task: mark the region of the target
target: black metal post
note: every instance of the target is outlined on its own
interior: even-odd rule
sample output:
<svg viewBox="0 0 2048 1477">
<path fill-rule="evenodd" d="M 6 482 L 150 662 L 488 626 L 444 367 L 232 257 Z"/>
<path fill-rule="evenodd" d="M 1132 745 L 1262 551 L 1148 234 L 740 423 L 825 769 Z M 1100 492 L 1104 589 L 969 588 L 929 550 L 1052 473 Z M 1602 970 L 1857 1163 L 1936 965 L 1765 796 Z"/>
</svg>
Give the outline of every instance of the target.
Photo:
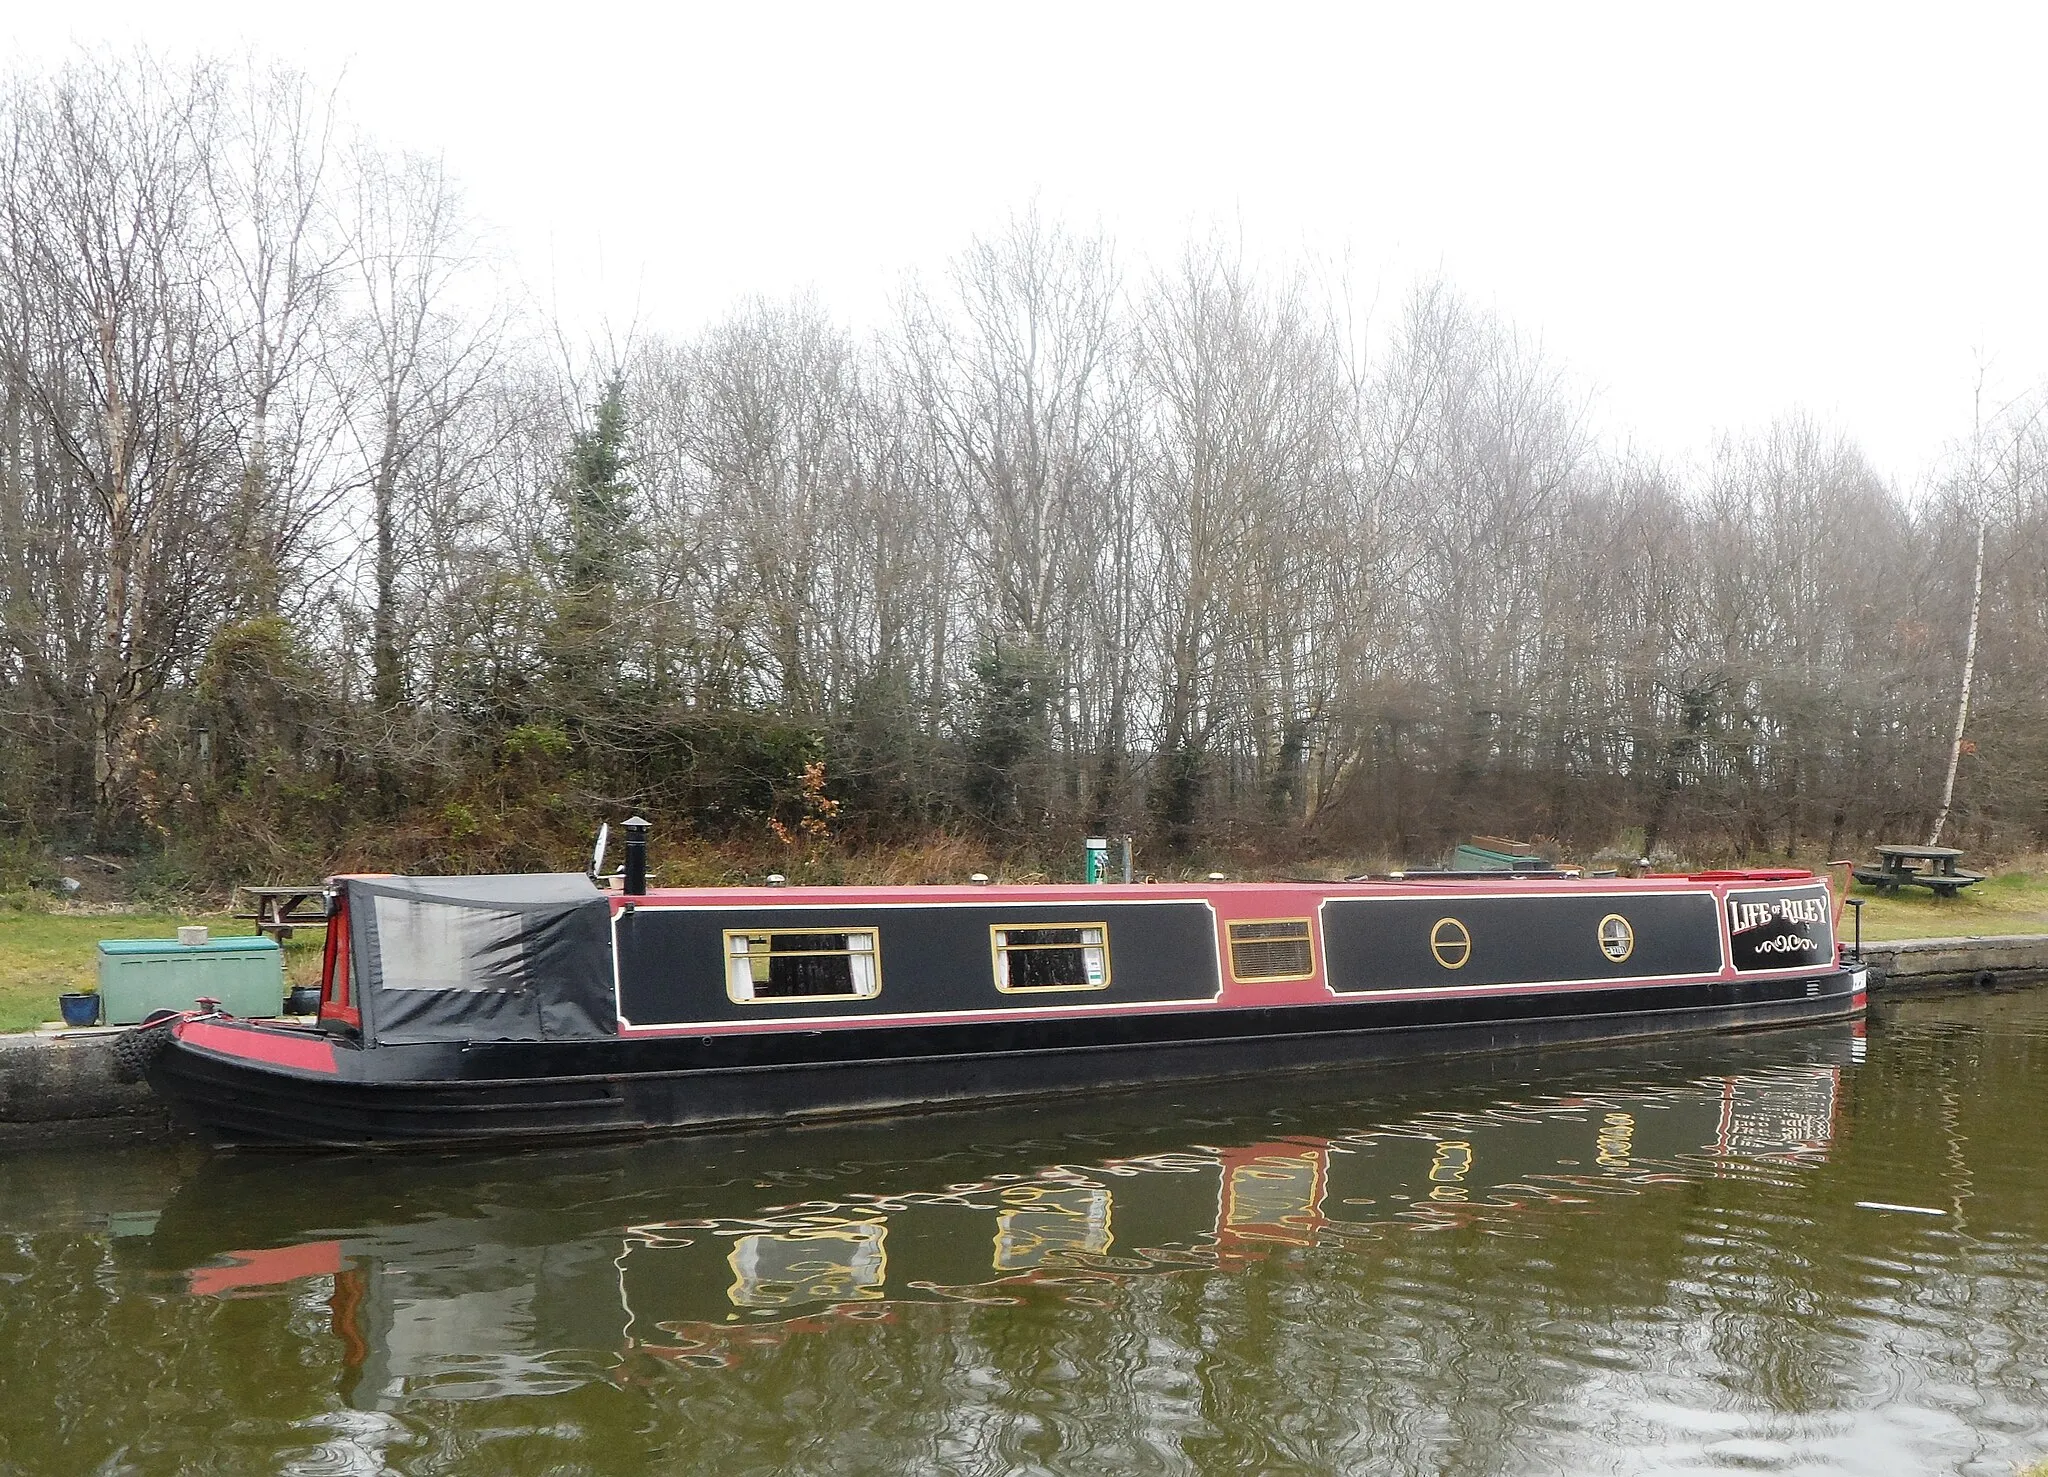
<svg viewBox="0 0 2048 1477">
<path fill-rule="evenodd" d="M 1863 958 L 1861 942 L 1861 912 L 1865 900 L 1852 898 L 1845 900 L 1847 906 L 1854 910 L 1854 939 L 1853 950 L 1855 959 L 1860 963 Z"/>
<path fill-rule="evenodd" d="M 621 828 L 625 834 L 625 853 L 623 893 L 630 896 L 641 896 L 647 893 L 647 860 L 648 838 L 652 823 L 636 815 L 623 823 Z"/>
</svg>

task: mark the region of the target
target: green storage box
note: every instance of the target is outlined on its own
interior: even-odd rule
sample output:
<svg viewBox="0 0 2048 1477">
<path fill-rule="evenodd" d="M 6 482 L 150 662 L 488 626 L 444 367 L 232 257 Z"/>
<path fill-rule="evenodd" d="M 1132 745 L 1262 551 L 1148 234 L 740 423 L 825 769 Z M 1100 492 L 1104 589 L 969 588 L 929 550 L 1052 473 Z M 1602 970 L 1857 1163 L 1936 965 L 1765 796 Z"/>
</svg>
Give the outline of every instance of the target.
<svg viewBox="0 0 2048 1477">
<path fill-rule="evenodd" d="M 1505 872 L 1547 870 L 1550 864 L 1538 855 L 1510 852 L 1472 843 L 1458 844 L 1453 853 L 1449 869 L 1456 871 L 1500 871 Z"/>
<path fill-rule="evenodd" d="M 174 940 L 101 940 L 98 945 L 98 986 L 102 1001 L 102 1022 L 111 1025 L 136 1024 L 157 1010 L 189 1010 L 200 997 L 216 997 L 225 1011 L 240 1017 L 274 1017 L 280 1015 L 285 989 L 281 946 L 265 936 L 212 939 L 201 945 L 183 945 Z"/>
</svg>

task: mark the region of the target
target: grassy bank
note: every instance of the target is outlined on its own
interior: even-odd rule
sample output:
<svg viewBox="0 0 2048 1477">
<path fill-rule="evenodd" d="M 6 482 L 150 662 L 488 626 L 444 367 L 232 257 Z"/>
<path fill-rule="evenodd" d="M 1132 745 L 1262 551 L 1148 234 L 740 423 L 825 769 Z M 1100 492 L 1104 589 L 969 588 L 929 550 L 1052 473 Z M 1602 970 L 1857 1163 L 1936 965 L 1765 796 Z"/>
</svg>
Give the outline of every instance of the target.
<svg viewBox="0 0 2048 1477">
<path fill-rule="evenodd" d="M 1954 898 L 1937 898 L 1923 889 L 1909 888 L 1890 896 L 1858 884 L 1850 895 L 1863 901 L 1863 935 L 1867 942 L 1932 937 L 2048 933 L 2048 858 L 2035 857 L 1967 889 Z M 1844 918 L 1844 932 L 1852 925 Z"/>
<path fill-rule="evenodd" d="M 155 913 L 85 913 L 0 911 L 0 1031 L 21 1031 L 58 1018 L 58 994 L 96 988 L 97 940 L 117 938 L 173 938 L 179 924 L 206 923 L 219 937 L 247 934 L 249 924 L 229 918 Z M 301 931 L 286 946 L 286 971 L 294 984 L 318 982 L 321 932 Z"/>
</svg>

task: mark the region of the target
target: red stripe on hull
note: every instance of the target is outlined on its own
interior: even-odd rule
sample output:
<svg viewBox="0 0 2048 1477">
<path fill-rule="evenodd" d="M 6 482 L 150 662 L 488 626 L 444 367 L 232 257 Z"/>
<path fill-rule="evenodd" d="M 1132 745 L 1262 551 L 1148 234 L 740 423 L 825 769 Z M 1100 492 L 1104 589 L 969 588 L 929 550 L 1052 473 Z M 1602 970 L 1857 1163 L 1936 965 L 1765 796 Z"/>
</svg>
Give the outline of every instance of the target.
<svg viewBox="0 0 2048 1477">
<path fill-rule="evenodd" d="M 224 1023 L 207 1020 L 187 1020 L 176 1026 L 175 1035 L 182 1044 L 215 1052 L 221 1055 L 260 1062 L 292 1070 L 335 1076 L 338 1070 L 333 1043 L 321 1038 L 280 1028 Z"/>
</svg>

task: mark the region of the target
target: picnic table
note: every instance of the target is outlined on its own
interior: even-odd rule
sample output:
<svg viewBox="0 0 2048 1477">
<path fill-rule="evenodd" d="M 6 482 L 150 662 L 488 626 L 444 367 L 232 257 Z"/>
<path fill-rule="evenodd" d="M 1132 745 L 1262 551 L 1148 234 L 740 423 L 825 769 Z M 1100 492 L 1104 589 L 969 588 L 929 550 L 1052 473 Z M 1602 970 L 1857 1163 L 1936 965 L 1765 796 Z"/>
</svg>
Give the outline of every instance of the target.
<svg viewBox="0 0 2048 1477">
<path fill-rule="evenodd" d="M 1958 863 L 1964 852 L 1956 848 L 1900 845 L 1881 845 L 1876 848 L 1881 861 L 1875 866 L 1861 865 L 1853 868 L 1854 879 L 1887 893 L 1896 893 L 1901 886 L 1925 886 L 1939 896 L 1953 897 L 1963 888 L 1983 880 L 1985 875 L 1958 869 Z"/>
<path fill-rule="evenodd" d="M 249 896 L 253 910 L 234 914 L 237 918 L 253 921 L 259 934 L 274 935 L 280 943 L 290 938 L 296 927 L 325 927 L 327 922 L 327 892 L 324 884 L 244 886 L 238 891 Z"/>
</svg>

